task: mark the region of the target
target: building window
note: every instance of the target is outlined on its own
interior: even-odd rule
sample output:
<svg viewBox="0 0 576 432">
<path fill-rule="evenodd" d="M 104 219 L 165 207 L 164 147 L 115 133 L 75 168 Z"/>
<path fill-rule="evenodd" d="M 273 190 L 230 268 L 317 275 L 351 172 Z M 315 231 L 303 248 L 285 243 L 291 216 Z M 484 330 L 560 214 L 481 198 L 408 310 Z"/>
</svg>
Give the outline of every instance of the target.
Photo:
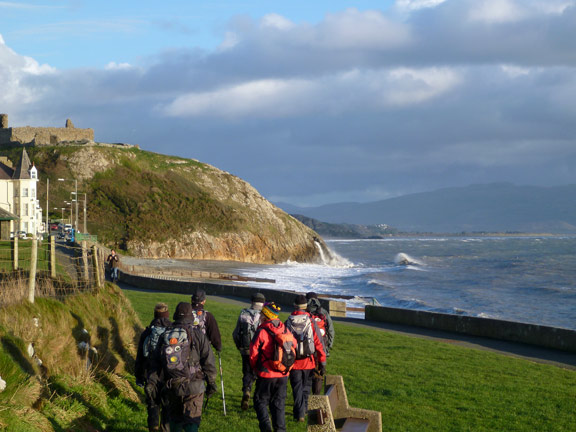
<svg viewBox="0 0 576 432">
<path fill-rule="evenodd" d="M 28 204 L 24 204 L 24 215 L 27 216 L 29 215 L 29 208 Z"/>
<path fill-rule="evenodd" d="M 31 196 L 32 198 L 36 198 L 36 190 L 33 186 L 30 190 L 31 192 Z"/>
<path fill-rule="evenodd" d="M 22 193 L 23 191 L 23 195 L 21 196 L 25 197 L 28 197 L 28 188 L 23 188 Z"/>
</svg>

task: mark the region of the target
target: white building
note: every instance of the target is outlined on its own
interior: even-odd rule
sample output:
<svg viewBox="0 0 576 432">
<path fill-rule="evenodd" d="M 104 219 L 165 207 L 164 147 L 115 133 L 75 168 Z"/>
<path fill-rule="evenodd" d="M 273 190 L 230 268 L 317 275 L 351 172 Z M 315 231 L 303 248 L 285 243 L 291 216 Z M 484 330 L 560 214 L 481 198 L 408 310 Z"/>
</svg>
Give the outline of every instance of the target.
<svg viewBox="0 0 576 432">
<path fill-rule="evenodd" d="M 26 233 L 38 234 L 44 231 L 44 227 L 42 223 L 42 210 L 37 196 L 38 186 L 38 173 L 36 167 L 31 163 L 28 154 L 24 148 L 20 160 L 14 168 L 10 161 L 5 157 L 0 157 L 0 208 L 15 217 L 10 223 L 10 232 L 24 231 Z"/>
</svg>

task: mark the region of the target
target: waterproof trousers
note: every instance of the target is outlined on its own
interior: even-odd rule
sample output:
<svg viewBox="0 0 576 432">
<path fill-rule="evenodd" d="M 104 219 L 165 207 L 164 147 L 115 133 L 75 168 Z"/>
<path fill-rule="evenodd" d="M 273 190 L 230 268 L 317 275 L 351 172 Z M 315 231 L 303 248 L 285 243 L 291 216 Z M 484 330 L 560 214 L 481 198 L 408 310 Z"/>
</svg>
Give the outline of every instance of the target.
<svg viewBox="0 0 576 432">
<path fill-rule="evenodd" d="M 290 384 L 291 384 L 294 402 L 293 414 L 295 421 L 306 417 L 308 410 L 308 400 L 311 390 L 313 369 L 293 370 L 290 371 Z"/>
<path fill-rule="evenodd" d="M 256 381 L 256 385 L 254 397 L 254 406 L 259 423 L 260 432 L 286 432 L 285 409 L 285 402 L 287 391 L 288 376 L 280 378 L 264 378 L 258 377 Z M 271 423 L 268 409 L 270 409 L 270 414 L 272 418 Z"/>
</svg>

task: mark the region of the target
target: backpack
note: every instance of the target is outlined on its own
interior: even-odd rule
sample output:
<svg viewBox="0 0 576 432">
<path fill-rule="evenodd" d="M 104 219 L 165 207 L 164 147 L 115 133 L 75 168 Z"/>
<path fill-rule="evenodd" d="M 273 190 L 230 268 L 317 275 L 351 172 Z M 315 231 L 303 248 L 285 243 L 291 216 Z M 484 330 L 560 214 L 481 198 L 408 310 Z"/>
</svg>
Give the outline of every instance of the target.
<svg viewBox="0 0 576 432">
<path fill-rule="evenodd" d="M 298 315 L 290 315 L 286 323 L 286 327 L 292 332 L 298 343 L 297 347 L 296 356 L 297 359 L 304 359 L 314 354 L 315 353 L 314 336 L 311 319 L 308 314 L 300 314 Z"/>
<path fill-rule="evenodd" d="M 323 339 L 326 337 L 326 317 L 324 314 L 318 313 L 312 313 L 310 314 L 312 318 L 316 323 Z"/>
<path fill-rule="evenodd" d="M 274 347 L 274 353 L 272 357 L 269 361 L 270 367 L 275 371 L 280 372 L 285 375 L 289 373 L 295 363 L 296 357 L 296 349 L 294 337 L 285 327 L 283 332 L 279 333 L 275 333 L 266 327 L 265 329 L 271 336 Z"/>
<path fill-rule="evenodd" d="M 248 309 L 243 309 L 240 314 L 239 319 L 239 330 L 238 335 L 241 349 L 248 350 L 250 346 L 250 344 L 259 325 L 260 315 L 260 311 L 255 311 Z"/>
<path fill-rule="evenodd" d="M 206 334 L 206 311 L 202 310 L 193 310 L 193 317 L 194 315 L 193 325 L 201 330 L 203 334 Z"/>
<path fill-rule="evenodd" d="M 162 343 L 160 356 L 162 367 L 168 379 L 173 378 L 178 378 L 182 377 L 191 379 L 200 369 L 198 362 L 194 363 L 192 360 L 192 349 L 194 346 L 194 342 L 192 338 L 191 332 L 188 328 L 177 326 L 173 326 L 166 329 L 162 336 Z"/>
<path fill-rule="evenodd" d="M 153 326 L 155 325 L 149 327 L 149 331 L 150 330 L 143 343 L 143 356 L 148 359 L 156 352 L 160 344 L 160 341 L 162 336 L 166 330 L 166 327 L 162 326 Z"/>
</svg>

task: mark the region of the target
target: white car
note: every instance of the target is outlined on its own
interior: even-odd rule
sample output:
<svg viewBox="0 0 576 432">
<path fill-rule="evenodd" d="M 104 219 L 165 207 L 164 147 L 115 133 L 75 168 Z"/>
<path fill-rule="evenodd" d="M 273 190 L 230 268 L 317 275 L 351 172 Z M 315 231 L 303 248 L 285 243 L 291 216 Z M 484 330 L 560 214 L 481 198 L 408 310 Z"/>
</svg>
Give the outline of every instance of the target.
<svg viewBox="0 0 576 432">
<path fill-rule="evenodd" d="M 72 225 L 70 224 L 65 224 L 63 228 L 63 230 L 66 234 L 67 233 L 72 230 Z"/>
</svg>

